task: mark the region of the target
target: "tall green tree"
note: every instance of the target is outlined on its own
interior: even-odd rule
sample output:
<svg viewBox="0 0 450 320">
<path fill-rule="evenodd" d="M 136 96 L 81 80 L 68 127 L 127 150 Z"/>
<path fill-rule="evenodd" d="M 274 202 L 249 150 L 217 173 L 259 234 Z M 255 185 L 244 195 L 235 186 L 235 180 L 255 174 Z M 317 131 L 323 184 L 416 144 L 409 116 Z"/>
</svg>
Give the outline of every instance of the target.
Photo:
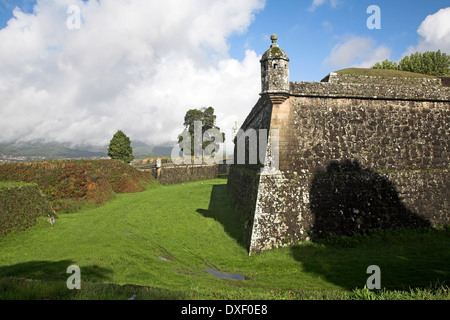
<svg viewBox="0 0 450 320">
<path fill-rule="evenodd" d="M 195 155 L 195 145 L 200 146 L 202 150 L 209 149 L 207 150 L 212 150 L 211 154 L 218 153 L 220 146 L 219 144 L 223 142 L 225 138 L 225 134 L 220 132 L 222 141 L 217 141 L 217 134 L 213 134 L 221 131 L 220 129 L 216 124 L 216 115 L 213 107 L 207 107 L 209 108 L 191 109 L 186 112 L 183 125 L 185 126 L 185 130 L 178 138 L 178 142 L 182 150 L 190 147 L 191 155 Z M 195 123 L 201 124 L 201 134 L 199 127 L 196 135 L 195 130 Z M 187 135 L 190 139 L 190 146 L 183 140 Z"/>
<path fill-rule="evenodd" d="M 108 156 L 114 159 L 118 159 L 122 160 L 127 163 L 129 163 L 134 159 L 133 152 L 131 145 L 131 142 L 128 136 L 124 135 L 126 134 L 119 129 L 114 135 L 111 140 L 108 149 Z"/>
<path fill-rule="evenodd" d="M 395 62 L 390 61 L 386 59 L 380 63 L 381 62 L 377 62 L 372 68 L 373 69 L 379 69 L 398 70 L 398 64 Z"/>
<path fill-rule="evenodd" d="M 377 63 L 371 68 L 376 69 L 388 69 L 395 70 L 406 71 L 430 75 L 435 76 L 446 76 L 450 75 L 450 56 L 438 50 L 439 51 L 433 52 L 428 51 L 423 53 L 417 52 L 405 57 L 398 63 L 387 60 Z"/>
</svg>

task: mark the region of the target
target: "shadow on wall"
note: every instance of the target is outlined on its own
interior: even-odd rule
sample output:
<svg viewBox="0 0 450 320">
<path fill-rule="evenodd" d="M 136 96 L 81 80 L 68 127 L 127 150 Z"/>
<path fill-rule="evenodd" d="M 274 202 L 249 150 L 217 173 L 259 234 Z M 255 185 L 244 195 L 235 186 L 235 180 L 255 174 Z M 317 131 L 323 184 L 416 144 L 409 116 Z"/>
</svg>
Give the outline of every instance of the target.
<svg viewBox="0 0 450 320">
<path fill-rule="evenodd" d="M 400 199 L 394 185 L 388 178 L 363 167 L 356 161 L 346 160 L 340 163 L 336 162 L 330 163 L 324 172 L 319 172 L 314 175 L 310 191 L 310 207 L 314 220 L 311 230 L 311 239 L 315 240 L 329 236 L 349 236 L 359 233 L 365 233 L 373 229 L 403 229 L 425 227 L 431 226 L 430 222 L 417 214 L 407 209 Z"/>
</svg>

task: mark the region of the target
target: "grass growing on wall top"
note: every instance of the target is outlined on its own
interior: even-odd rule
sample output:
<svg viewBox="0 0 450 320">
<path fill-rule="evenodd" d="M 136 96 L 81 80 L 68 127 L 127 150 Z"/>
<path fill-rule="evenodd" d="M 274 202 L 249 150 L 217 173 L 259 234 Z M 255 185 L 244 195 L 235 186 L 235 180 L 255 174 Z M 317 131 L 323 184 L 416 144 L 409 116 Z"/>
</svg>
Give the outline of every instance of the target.
<svg viewBox="0 0 450 320">
<path fill-rule="evenodd" d="M 394 233 L 382 233 L 367 237 L 360 237 L 354 241 L 346 240 L 302 244 L 249 257 L 241 243 L 238 220 L 230 202 L 225 178 L 152 188 L 140 193 L 117 195 L 117 198 L 100 207 L 71 214 L 60 214 L 56 224 L 52 226 L 43 221 L 27 231 L 8 235 L 0 240 L 0 298 L 22 297 L 33 299 L 123 299 L 135 293 L 138 299 L 339 299 L 358 298 L 353 289 L 363 290 L 368 276 L 366 269 L 371 264 L 380 265 L 382 287 L 409 292 L 409 288 L 425 288 L 449 282 L 450 238 L 444 228 Z M 65 269 L 73 263 L 81 268 L 82 290 L 70 291 L 64 287 L 68 276 Z M 206 268 L 243 275 L 246 280 L 240 281 L 215 278 L 204 270 Z M 429 296 L 445 299 L 450 298 L 446 292 L 429 291 Z M 24 281 L 20 278 L 41 280 L 37 282 Z M 357 291 L 360 297 L 366 296 L 365 291 Z"/>
<path fill-rule="evenodd" d="M 361 68 L 347 68 L 335 72 L 339 74 L 345 74 L 359 76 L 367 76 L 386 77 L 409 78 L 436 78 L 436 77 L 424 74 L 410 72 L 406 71 L 390 70 L 379 69 Z"/>
</svg>

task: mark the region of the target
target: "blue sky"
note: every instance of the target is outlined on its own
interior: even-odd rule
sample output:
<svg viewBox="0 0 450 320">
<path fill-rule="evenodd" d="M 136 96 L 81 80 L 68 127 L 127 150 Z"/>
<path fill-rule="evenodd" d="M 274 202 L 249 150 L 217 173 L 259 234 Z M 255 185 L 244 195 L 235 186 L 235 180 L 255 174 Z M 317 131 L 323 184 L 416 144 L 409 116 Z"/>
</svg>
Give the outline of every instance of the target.
<svg viewBox="0 0 450 320">
<path fill-rule="evenodd" d="M 330 72 L 335 71 L 334 67 L 323 63 L 335 45 L 352 37 L 372 38 L 374 46 L 385 46 L 391 50 L 389 60 L 399 60 L 404 56 L 408 48 L 417 44 L 419 36 L 417 32 L 420 25 L 427 16 L 435 13 L 443 8 L 450 7 L 450 2 L 446 0 L 400 0 L 325 0 L 319 1 L 320 5 L 313 7 L 313 0 L 267 0 L 264 9 L 257 13 L 253 22 L 243 34 L 233 34 L 228 40 L 230 48 L 229 52 L 231 57 L 238 59 L 244 59 L 246 49 L 251 49 L 261 55 L 271 43 L 267 36 L 275 32 L 279 38 L 279 44 L 288 54 L 291 60 L 291 81 L 319 81 Z M 5 27 L 7 22 L 12 16 L 12 11 L 16 5 L 24 12 L 32 13 L 35 0 L 22 0 L 16 1 L 0 0 L 0 28 Z M 378 5 L 381 10 L 381 30 L 369 30 L 366 25 L 367 19 L 372 15 L 365 12 L 370 5 Z"/>
<path fill-rule="evenodd" d="M 392 50 L 390 60 L 396 60 L 401 59 L 409 47 L 417 44 L 419 36 L 417 31 L 424 18 L 442 9 L 450 6 L 450 2 L 441 0 L 414 0 L 410 1 L 388 0 L 339 0 L 336 5 L 332 7 L 332 1 L 326 1 L 311 12 L 312 1 L 284 0 L 269 0 L 266 4 L 264 10 L 259 13 L 245 35 L 234 36 L 230 39 L 232 56 L 241 57 L 244 49 L 249 46 L 258 53 L 263 53 L 271 42 L 266 38 L 269 33 L 276 33 L 279 38 L 279 44 L 287 53 L 291 60 L 290 69 L 292 81 L 320 81 L 325 75 L 334 70 L 332 66 L 322 64 L 335 45 L 351 37 L 361 37 L 373 39 L 375 46 L 386 46 Z M 370 5 L 378 5 L 381 10 L 381 30 L 369 30 L 366 25 L 368 18 L 372 15 L 365 13 Z"/>
<path fill-rule="evenodd" d="M 441 50 L 450 55 L 450 2 L 442 0 L 389 1 L 385 0 L 210 0 L 103 0 L 0 0 L 0 129 L 0 142 L 44 140 L 72 144 L 104 145 L 118 129 L 123 130 L 133 139 L 156 144 L 174 139 L 181 132 L 184 115 L 188 109 L 213 106 L 216 111 L 219 127 L 229 131 L 236 123 L 242 123 L 258 99 L 261 87 L 259 58 L 270 46 L 270 34 L 277 33 L 279 46 L 290 56 L 290 81 L 320 81 L 330 72 L 349 67 L 368 67 L 385 59 L 397 61 L 409 53 Z M 380 7 L 381 29 L 368 29 L 367 20 L 372 16 L 366 12 L 371 4 Z M 81 15 L 79 28 L 69 28 L 68 6 L 77 6 Z"/>
</svg>

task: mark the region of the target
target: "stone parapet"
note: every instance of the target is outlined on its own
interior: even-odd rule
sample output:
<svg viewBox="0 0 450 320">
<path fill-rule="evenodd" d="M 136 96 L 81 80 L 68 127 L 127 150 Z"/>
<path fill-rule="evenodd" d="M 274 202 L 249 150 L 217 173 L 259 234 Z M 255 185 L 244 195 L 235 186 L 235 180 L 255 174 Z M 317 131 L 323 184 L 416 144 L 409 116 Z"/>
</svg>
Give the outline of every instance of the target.
<svg viewBox="0 0 450 320">
<path fill-rule="evenodd" d="M 290 94 L 293 96 L 306 96 L 329 97 L 349 97 L 369 99 L 384 99 L 407 100 L 416 100 L 421 101 L 425 100 L 436 101 L 445 101 L 450 102 L 450 88 L 437 85 L 431 85 L 434 81 L 426 86 L 425 84 L 414 86 L 399 86 L 391 84 L 373 84 L 320 82 L 290 82 Z"/>
</svg>

